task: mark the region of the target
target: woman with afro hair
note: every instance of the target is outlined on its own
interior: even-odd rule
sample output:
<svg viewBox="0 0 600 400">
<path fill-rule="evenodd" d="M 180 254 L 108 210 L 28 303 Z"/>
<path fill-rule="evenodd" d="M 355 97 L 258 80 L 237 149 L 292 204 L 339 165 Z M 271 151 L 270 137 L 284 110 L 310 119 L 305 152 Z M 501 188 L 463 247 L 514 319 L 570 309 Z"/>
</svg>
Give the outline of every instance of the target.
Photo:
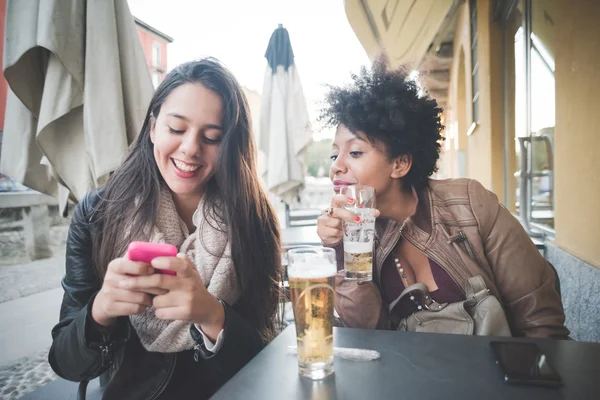
<svg viewBox="0 0 600 400">
<path fill-rule="evenodd" d="M 500 204 L 496 195 L 472 179 L 435 180 L 430 178 L 436 171 L 442 139 L 441 110 L 434 99 L 420 95 L 418 86 L 403 69 L 389 70 L 385 58 L 380 58 L 368 69 L 363 67 L 347 86 L 329 88 L 321 120 L 337 129 L 332 147 L 330 177 L 336 190 L 330 206 L 318 220 L 318 232 L 323 244 L 336 250 L 338 261 L 335 307 L 342 325 L 355 328 L 398 329 L 398 324 L 425 306 L 412 296 L 404 296 L 397 302 L 404 289 L 416 283 L 423 283 L 427 289 L 425 302 L 442 305 L 466 301 L 470 277 L 481 276 L 489 292 L 499 300 L 513 336 L 566 338 L 569 332 L 564 325 L 565 318 L 559 293 L 555 288 L 557 278 L 554 269 L 541 255 L 519 222 Z M 373 282 L 359 282 L 344 279 L 343 221 L 356 222 L 358 216 L 343 207 L 354 201 L 339 193 L 345 185 L 366 185 L 374 187 L 377 197 L 377 216 L 373 258 Z M 450 327 L 448 333 L 461 330 Z"/>
</svg>

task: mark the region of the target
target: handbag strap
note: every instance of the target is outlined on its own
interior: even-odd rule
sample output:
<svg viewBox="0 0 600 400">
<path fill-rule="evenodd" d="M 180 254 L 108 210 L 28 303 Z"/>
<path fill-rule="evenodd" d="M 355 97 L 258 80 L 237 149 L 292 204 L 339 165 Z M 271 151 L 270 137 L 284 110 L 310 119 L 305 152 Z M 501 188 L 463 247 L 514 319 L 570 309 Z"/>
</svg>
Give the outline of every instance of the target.
<svg viewBox="0 0 600 400">
<path fill-rule="evenodd" d="M 423 309 L 431 311 L 439 311 L 445 307 L 448 303 L 438 303 L 432 298 L 425 284 L 418 282 L 404 289 L 400 295 L 388 305 L 388 311 L 392 316 L 394 307 L 404 298 L 410 296 L 411 300 L 417 304 L 419 310 Z"/>
<path fill-rule="evenodd" d="M 429 294 L 427 287 L 422 283 L 418 282 L 412 285 L 411 285 L 403 290 L 401 294 L 392 302 L 389 304 L 388 309 L 391 312 L 393 309 L 403 298 L 408 296 L 412 293 L 418 291 L 428 296 Z"/>
<path fill-rule="evenodd" d="M 489 295 L 489 290 L 486 285 L 484 280 L 481 275 L 477 275 L 472 277 L 467 280 L 465 287 L 465 291 L 467 300 L 474 299 L 478 302 Z"/>
<path fill-rule="evenodd" d="M 431 297 L 425 284 L 418 282 L 404 289 L 400 295 L 392 302 L 388 305 L 388 311 L 391 312 L 398 303 L 404 298 L 408 296 L 417 296 L 422 297 L 422 305 L 434 311 L 442 307 L 431 307 L 432 304 L 438 305 Z M 483 278 L 479 275 L 467 279 L 465 287 L 466 296 L 467 300 L 474 299 L 478 302 L 489 295 L 489 291 Z M 444 306 L 446 304 L 441 304 L 439 305 Z"/>
</svg>

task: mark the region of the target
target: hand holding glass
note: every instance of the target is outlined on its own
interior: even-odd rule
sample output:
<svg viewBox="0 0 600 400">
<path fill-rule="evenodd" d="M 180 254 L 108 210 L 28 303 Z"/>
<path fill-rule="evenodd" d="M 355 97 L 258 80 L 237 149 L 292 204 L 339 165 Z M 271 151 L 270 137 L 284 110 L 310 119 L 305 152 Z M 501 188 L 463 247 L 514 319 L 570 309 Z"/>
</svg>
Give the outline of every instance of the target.
<svg viewBox="0 0 600 400">
<path fill-rule="evenodd" d="M 354 200 L 353 204 L 348 204 L 345 208 L 360 217 L 360 222 L 343 222 L 344 237 L 343 241 L 344 249 L 344 257 L 346 276 L 346 280 L 367 281 L 372 281 L 372 276 L 373 244 L 375 233 L 376 207 L 375 204 L 375 188 L 368 186 L 363 186 L 356 185 L 352 186 L 342 187 L 340 193 Z"/>
</svg>

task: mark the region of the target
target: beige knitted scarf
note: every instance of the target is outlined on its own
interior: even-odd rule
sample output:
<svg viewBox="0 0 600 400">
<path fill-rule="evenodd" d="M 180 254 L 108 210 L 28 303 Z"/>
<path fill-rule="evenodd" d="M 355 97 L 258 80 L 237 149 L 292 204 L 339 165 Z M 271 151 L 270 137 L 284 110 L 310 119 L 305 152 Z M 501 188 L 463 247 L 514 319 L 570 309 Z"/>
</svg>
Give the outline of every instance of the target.
<svg viewBox="0 0 600 400">
<path fill-rule="evenodd" d="M 149 241 L 155 243 L 168 243 L 176 246 L 193 261 L 207 290 L 212 294 L 220 298 L 229 304 L 234 304 L 239 298 L 241 294 L 231 256 L 231 248 L 228 236 L 228 229 L 218 222 L 212 212 L 204 214 L 204 201 L 201 201 L 193 216 L 193 223 L 196 229 L 191 235 L 186 225 L 178 215 L 170 190 L 161 188 L 160 203 L 155 226 L 148 230 Z M 173 353 L 191 349 L 195 343 L 190 334 L 190 322 L 160 320 L 155 315 L 155 310 L 153 306 L 144 313 L 130 316 L 131 322 L 137 333 L 144 348 L 150 352 Z"/>
</svg>

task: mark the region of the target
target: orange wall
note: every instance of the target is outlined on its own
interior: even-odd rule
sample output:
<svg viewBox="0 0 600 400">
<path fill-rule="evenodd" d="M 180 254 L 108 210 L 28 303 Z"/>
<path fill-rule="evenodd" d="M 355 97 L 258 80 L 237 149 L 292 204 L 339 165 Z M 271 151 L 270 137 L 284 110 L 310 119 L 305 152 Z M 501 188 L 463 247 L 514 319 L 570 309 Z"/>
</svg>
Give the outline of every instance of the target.
<svg viewBox="0 0 600 400">
<path fill-rule="evenodd" d="M 7 82 L 4 77 L 3 72 L 0 76 L 0 131 L 4 131 L 4 125 L 6 102 L 8 86 Z M 0 55 L 4 54 L 3 53 L 4 33 L 5 28 L 6 12 L 6 0 L 0 0 Z"/>
<path fill-rule="evenodd" d="M 556 85 L 555 186 L 555 224 L 557 245 L 585 261 L 600 268 L 600 214 L 597 209 L 600 202 L 600 164 L 597 159 L 600 152 L 600 137 L 597 130 L 600 125 L 600 114 L 597 109 L 597 101 L 600 90 L 600 54 L 598 50 L 598 39 L 600 35 L 600 2 L 596 0 L 573 0 L 568 3 L 559 2 L 560 11 L 556 13 L 556 67 L 555 71 Z"/>
<path fill-rule="evenodd" d="M 140 40 L 147 62 L 150 71 L 156 71 L 152 64 L 152 47 L 154 42 L 160 43 L 161 49 L 160 69 L 162 70 L 162 78 L 164 78 L 166 74 L 167 68 L 167 42 L 163 39 L 144 29 L 138 26 L 137 29 Z"/>
</svg>

